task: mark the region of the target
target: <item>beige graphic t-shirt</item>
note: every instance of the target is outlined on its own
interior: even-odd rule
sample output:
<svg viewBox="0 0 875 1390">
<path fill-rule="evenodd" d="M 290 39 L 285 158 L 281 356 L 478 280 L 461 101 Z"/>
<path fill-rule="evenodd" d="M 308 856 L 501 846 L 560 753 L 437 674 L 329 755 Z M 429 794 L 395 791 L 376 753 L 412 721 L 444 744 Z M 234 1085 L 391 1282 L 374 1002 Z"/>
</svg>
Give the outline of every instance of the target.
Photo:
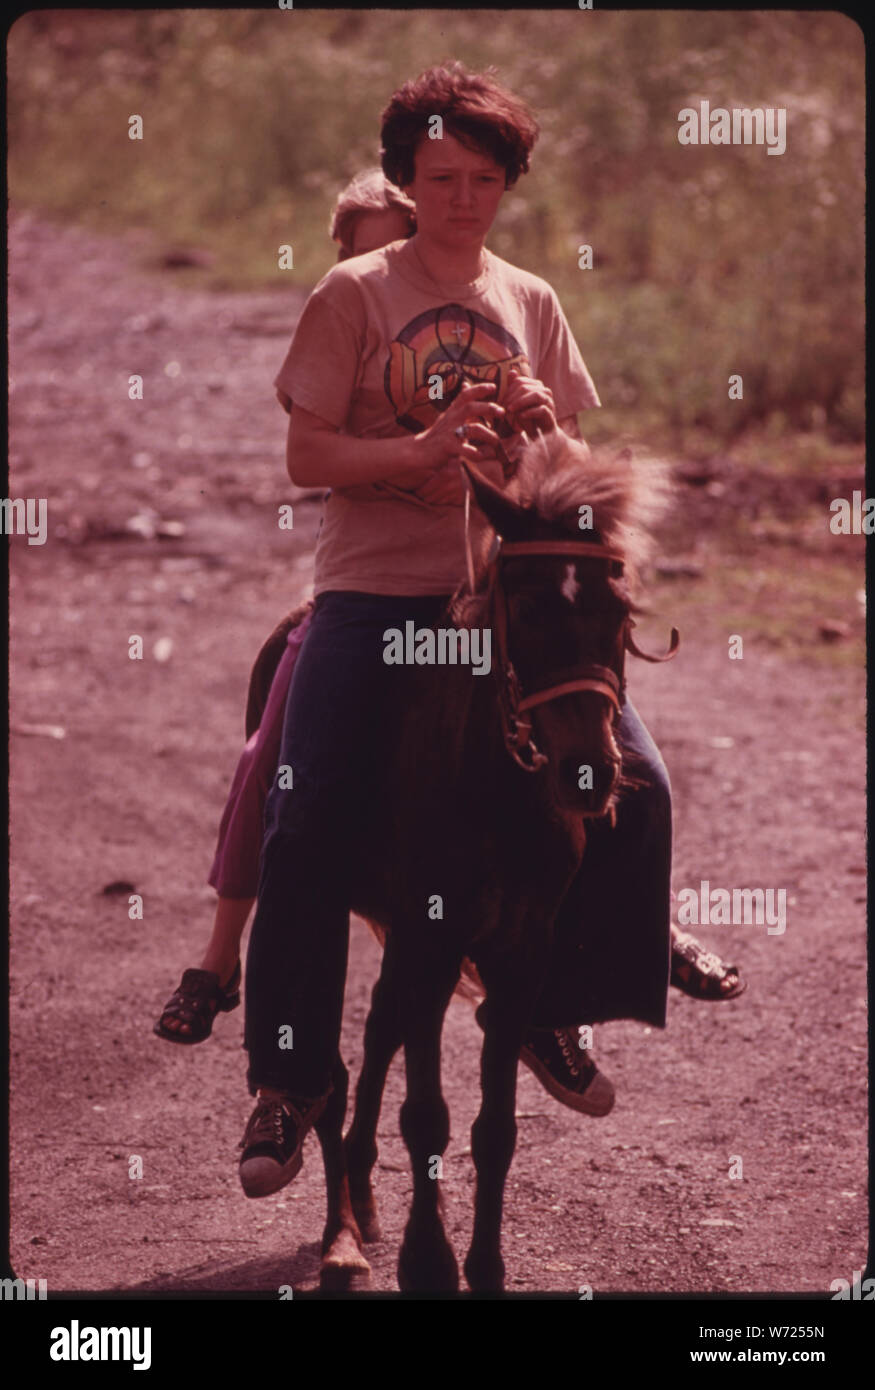
<svg viewBox="0 0 875 1390">
<path fill-rule="evenodd" d="M 297 405 L 351 435 L 364 438 L 390 438 L 423 431 L 450 404 L 465 380 L 497 382 L 497 401 L 502 404 L 512 365 L 552 389 L 557 420 L 601 404 L 553 289 L 545 281 L 485 251 L 485 268 L 477 280 L 467 284 L 436 284 L 418 261 L 412 238 L 335 265 L 316 286 L 306 303 L 275 385 Z M 326 502 L 316 553 L 315 591 L 354 590 L 377 594 L 436 595 L 452 592 L 465 572 L 463 508 L 458 504 L 427 504 L 411 490 L 408 501 L 378 483 L 333 489 Z M 521 441 L 503 421 L 500 430 L 511 458 Z M 443 399 L 431 400 L 433 377 L 442 378 Z M 475 528 L 484 526 L 474 508 Z"/>
</svg>

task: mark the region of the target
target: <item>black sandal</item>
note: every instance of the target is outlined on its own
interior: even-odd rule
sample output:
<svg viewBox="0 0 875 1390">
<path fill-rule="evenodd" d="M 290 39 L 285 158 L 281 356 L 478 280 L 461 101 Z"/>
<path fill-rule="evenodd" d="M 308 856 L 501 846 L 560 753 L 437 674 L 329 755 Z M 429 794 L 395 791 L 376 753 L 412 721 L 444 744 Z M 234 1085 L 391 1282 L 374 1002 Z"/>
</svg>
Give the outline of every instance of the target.
<svg viewBox="0 0 875 1390">
<path fill-rule="evenodd" d="M 729 1000 L 737 997 L 746 989 L 746 982 L 740 979 L 738 967 L 724 964 L 718 955 L 709 951 L 693 937 L 673 928 L 671 940 L 671 985 L 696 999 L 715 1001 Z M 736 981 L 727 989 L 721 988 L 722 982 L 734 976 Z"/>
<path fill-rule="evenodd" d="M 219 1011 L 230 1012 L 240 1004 L 241 967 L 239 959 L 227 986 L 220 985 L 218 974 L 198 969 L 187 969 L 183 974 L 180 985 L 165 1007 L 160 1018 L 153 1026 L 153 1032 L 160 1037 L 179 1044 L 190 1045 L 204 1041 L 210 1036 L 214 1018 Z M 176 1019 L 189 1026 L 190 1032 L 168 1029 L 166 1023 L 167 1019 Z"/>
</svg>

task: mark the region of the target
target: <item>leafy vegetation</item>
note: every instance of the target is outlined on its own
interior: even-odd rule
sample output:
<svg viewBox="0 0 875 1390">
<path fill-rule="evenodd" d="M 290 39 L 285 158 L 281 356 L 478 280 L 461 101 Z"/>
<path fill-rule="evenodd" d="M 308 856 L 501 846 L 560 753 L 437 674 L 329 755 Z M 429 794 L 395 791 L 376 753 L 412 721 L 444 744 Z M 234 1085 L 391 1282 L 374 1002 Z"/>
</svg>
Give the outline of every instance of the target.
<svg viewBox="0 0 875 1390">
<path fill-rule="evenodd" d="M 839 13 L 627 12 L 427 10 L 273 11 L 33 11 L 18 19 L 9 37 L 9 184 L 12 203 L 110 231 L 134 227 L 214 253 L 213 271 L 194 274 L 240 290 L 277 282 L 277 247 L 291 242 L 295 267 L 283 280 L 308 288 L 335 259 L 325 231 L 334 194 L 358 169 L 378 162 L 379 113 L 395 86 L 432 63 L 456 56 L 475 68 L 495 63 L 503 80 L 533 104 L 543 129 L 531 172 L 505 200 L 490 245 L 555 285 L 607 406 L 598 429 L 699 430 L 726 442 L 756 428 L 825 432 L 832 442 L 861 438 L 863 423 L 864 52 L 861 31 Z M 677 113 L 702 98 L 715 105 L 787 108 L 787 153 L 771 157 L 764 146 L 680 146 Z M 142 115 L 145 139 L 128 140 L 128 116 Z M 744 400 L 728 400 L 728 377 L 743 376 Z M 578 246 L 594 249 L 594 270 L 578 269 Z"/>
</svg>

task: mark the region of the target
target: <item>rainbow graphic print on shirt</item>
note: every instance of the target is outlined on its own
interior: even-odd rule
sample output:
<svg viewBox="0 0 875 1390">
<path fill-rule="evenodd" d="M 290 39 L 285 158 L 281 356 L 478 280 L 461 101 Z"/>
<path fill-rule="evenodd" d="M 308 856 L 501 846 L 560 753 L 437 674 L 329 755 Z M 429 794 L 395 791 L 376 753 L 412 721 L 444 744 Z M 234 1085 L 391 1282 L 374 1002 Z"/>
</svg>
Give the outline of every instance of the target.
<svg viewBox="0 0 875 1390">
<path fill-rule="evenodd" d="M 465 382 L 495 382 L 497 386 L 496 400 L 502 403 L 511 367 L 515 367 L 522 375 L 531 376 L 531 368 L 523 349 L 513 335 L 500 325 L 456 302 L 422 313 L 409 322 L 392 341 L 384 375 L 384 387 L 400 425 L 416 433 L 429 427 L 439 413 L 448 408 Z M 443 398 L 438 400 L 429 399 L 429 378 L 436 375 L 443 380 Z M 511 437 L 513 430 L 502 420 L 496 431 L 503 438 Z"/>
</svg>

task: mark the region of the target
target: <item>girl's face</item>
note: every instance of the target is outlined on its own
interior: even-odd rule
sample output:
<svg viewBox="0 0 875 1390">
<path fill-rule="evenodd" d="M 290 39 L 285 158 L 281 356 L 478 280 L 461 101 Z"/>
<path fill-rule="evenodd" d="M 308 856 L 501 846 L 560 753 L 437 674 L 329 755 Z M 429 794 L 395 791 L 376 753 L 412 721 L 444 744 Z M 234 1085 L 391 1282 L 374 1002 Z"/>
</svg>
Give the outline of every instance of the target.
<svg viewBox="0 0 875 1390">
<path fill-rule="evenodd" d="M 410 226 L 406 214 L 399 209 L 387 209 L 383 211 L 363 211 L 356 216 L 352 226 L 351 242 L 349 250 L 352 257 L 362 255 L 395 241 L 407 238 L 410 232 Z"/>
<path fill-rule="evenodd" d="M 495 217 L 505 186 L 505 170 L 485 152 L 469 149 L 446 132 L 442 139 L 422 138 L 415 152 L 415 178 L 403 191 L 416 202 L 417 231 L 424 241 L 430 240 L 450 249 L 468 249 L 482 244 Z"/>
</svg>

